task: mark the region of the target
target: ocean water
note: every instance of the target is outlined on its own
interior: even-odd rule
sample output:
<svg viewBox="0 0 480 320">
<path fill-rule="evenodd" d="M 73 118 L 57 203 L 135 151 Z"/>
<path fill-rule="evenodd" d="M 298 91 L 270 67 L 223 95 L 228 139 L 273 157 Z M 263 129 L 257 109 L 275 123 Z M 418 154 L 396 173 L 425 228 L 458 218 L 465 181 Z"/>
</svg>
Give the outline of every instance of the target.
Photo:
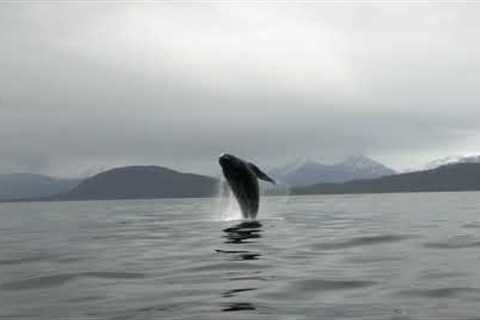
<svg viewBox="0 0 480 320">
<path fill-rule="evenodd" d="M 0 204 L 0 318 L 9 319 L 386 319 L 480 319 L 480 193 L 436 193 L 289 197 L 264 197 L 257 221 L 237 221 L 238 212 L 215 199 L 187 199 Z"/>
</svg>

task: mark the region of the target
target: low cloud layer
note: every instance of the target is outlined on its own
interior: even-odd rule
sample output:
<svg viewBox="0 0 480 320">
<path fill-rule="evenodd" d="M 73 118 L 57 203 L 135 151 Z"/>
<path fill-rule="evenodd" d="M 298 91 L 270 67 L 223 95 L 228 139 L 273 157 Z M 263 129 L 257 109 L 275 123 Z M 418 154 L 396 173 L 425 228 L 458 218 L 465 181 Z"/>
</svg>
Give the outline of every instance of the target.
<svg viewBox="0 0 480 320">
<path fill-rule="evenodd" d="M 99 4 L 77 2 L 68 4 L 0 4 L 0 138 L 2 142 L 1 172 L 28 171 L 68 176 L 83 175 L 116 165 L 137 164 L 160 164 L 180 169 L 214 174 L 217 169 L 216 156 L 225 150 L 273 166 L 299 157 L 332 160 L 359 153 L 369 155 L 397 169 L 410 168 L 444 155 L 480 151 L 480 115 L 478 87 L 480 80 L 480 6 L 459 4 L 416 4 L 402 5 L 386 2 L 369 5 L 280 3 L 276 4 L 195 3 Z"/>
</svg>

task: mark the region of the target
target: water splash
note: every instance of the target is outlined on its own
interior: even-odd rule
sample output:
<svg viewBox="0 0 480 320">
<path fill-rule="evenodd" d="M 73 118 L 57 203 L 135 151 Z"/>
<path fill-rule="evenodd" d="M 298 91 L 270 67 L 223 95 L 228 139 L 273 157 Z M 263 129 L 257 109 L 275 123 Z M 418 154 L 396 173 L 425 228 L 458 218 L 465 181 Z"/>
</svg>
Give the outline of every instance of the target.
<svg viewBox="0 0 480 320">
<path fill-rule="evenodd" d="M 261 182 L 260 185 L 260 209 L 259 214 L 262 218 L 274 216 L 274 213 L 279 211 L 289 200 L 290 189 L 288 185 L 282 183 L 278 183 L 274 186 Z M 244 220 L 241 210 L 235 197 L 231 191 L 224 177 L 220 177 L 217 189 L 215 218 L 224 221 L 229 221 Z"/>
<path fill-rule="evenodd" d="M 217 194 L 217 200 L 216 209 L 217 216 L 223 221 L 230 221 L 239 220 L 243 219 L 242 215 L 241 210 L 233 194 L 230 190 L 228 185 L 223 177 L 219 179 Z"/>
</svg>

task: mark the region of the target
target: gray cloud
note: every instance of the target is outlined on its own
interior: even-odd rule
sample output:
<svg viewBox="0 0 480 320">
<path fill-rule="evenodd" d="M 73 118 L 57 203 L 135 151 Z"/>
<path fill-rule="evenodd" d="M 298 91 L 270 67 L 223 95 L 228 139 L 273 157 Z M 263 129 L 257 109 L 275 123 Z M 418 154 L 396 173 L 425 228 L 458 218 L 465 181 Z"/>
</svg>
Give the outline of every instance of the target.
<svg viewBox="0 0 480 320">
<path fill-rule="evenodd" d="M 214 173 L 218 153 L 226 150 L 273 165 L 302 156 L 323 159 L 335 159 L 354 153 L 365 153 L 397 168 L 409 168 L 443 155 L 476 151 L 480 141 L 478 84 L 480 80 L 479 6 L 459 4 L 400 5 L 391 3 L 357 6 L 342 4 L 252 4 L 248 5 L 211 3 L 199 4 L 99 4 L 77 3 L 0 4 L 0 137 L 2 141 L 1 171 L 31 171 L 65 175 L 78 175 L 115 165 L 150 163 Z"/>
</svg>

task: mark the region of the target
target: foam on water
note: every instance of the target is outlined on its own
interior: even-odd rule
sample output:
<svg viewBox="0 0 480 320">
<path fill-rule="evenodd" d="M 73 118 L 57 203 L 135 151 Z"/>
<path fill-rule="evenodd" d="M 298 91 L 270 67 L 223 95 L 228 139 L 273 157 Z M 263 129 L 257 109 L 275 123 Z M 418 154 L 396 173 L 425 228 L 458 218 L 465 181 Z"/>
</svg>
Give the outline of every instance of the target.
<svg viewBox="0 0 480 320">
<path fill-rule="evenodd" d="M 243 220 L 241 211 L 237 202 L 234 196 L 230 190 L 224 178 L 223 177 L 219 179 L 217 190 L 214 213 L 214 220 L 227 221 Z"/>
<path fill-rule="evenodd" d="M 230 193 L 226 200 L 227 204 L 226 206 L 222 212 L 222 220 L 225 221 L 229 221 L 242 220 L 243 218 L 241 210 L 234 196 Z"/>
</svg>

